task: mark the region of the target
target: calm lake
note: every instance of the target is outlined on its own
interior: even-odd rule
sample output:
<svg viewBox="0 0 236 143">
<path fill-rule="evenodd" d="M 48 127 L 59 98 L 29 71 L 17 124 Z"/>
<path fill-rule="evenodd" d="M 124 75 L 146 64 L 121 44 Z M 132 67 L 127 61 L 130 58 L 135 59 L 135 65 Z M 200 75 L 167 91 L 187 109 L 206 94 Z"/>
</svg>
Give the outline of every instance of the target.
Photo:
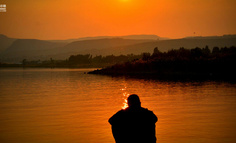
<svg viewBox="0 0 236 143">
<path fill-rule="evenodd" d="M 156 134 L 158 143 L 229 143 L 236 142 L 236 84 L 225 82 L 206 81 L 184 82 L 163 81 L 142 79 L 135 79 L 120 77 L 114 77 L 83 74 L 94 69 L 25 69 L 19 68 L 13 69 L 0 69 L 0 142 L 3 143 L 114 143 L 110 125 L 107 121 L 112 115 L 125 106 L 125 100 L 129 94 L 139 94 L 142 104 L 142 106 L 151 110 L 158 116 L 159 120 L 156 124 Z"/>
</svg>

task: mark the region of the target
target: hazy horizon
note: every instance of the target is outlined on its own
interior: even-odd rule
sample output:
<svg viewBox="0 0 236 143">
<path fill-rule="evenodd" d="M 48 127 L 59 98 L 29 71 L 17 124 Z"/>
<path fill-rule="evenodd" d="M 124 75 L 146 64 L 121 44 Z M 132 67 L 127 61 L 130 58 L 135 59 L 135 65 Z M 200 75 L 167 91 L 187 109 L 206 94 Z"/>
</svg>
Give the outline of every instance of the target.
<svg viewBox="0 0 236 143">
<path fill-rule="evenodd" d="M 216 37 L 227 36 L 236 35 L 236 33 L 234 34 L 226 34 L 228 33 L 221 35 L 208 35 L 204 36 L 198 35 L 199 36 L 191 35 L 183 37 L 176 38 L 164 37 L 159 35 L 153 34 L 133 34 L 123 35 L 115 36 L 117 35 L 112 36 L 106 35 L 90 36 L 80 37 L 74 37 L 63 39 L 42 39 L 32 38 L 28 37 L 28 38 L 11 37 L 5 34 L 0 33 L 0 35 L 3 35 L 7 37 L 7 38 L 18 39 L 33 39 L 37 40 L 52 41 L 57 41 L 57 40 L 59 41 L 68 40 L 85 39 L 85 40 L 91 38 L 93 41 L 93 37 L 95 39 L 99 38 L 97 39 L 113 38 L 121 38 L 131 36 L 156 36 L 161 38 L 170 39 L 179 39 L 193 37 Z M 129 38 L 124 38 L 127 39 Z"/>
</svg>

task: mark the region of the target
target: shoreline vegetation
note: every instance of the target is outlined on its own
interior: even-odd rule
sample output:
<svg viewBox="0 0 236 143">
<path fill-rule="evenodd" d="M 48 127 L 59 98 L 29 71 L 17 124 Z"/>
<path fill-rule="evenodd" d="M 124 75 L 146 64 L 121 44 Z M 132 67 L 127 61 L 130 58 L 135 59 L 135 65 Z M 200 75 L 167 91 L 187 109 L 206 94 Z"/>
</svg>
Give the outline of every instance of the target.
<svg viewBox="0 0 236 143">
<path fill-rule="evenodd" d="M 134 59 L 138 59 L 142 57 L 142 55 L 135 55 L 131 54 L 125 55 L 116 56 L 112 55 L 104 56 L 101 55 L 93 57 L 93 56 L 89 54 L 81 55 L 83 54 L 79 54 L 77 55 L 71 55 L 68 59 L 64 60 L 55 60 L 51 58 L 49 59 L 51 60 L 40 61 L 42 60 L 34 60 L 30 61 L 26 59 L 23 59 L 20 63 L 16 64 L 0 63 L 0 68 L 3 67 L 14 67 L 33 68 L 41 68 L 39 67 L 46 68 L 102 68 L 114 65 L 118 63 L 121 63 L 134 60 Z"/>
<path fill-rule="evenodd" d="M 236 48 L 235 46 L 220 48 L 215 46 L 211 51 L 207 45 L 205 48 L 201 48 L 197 47 L 193 49 L 186 49 L 182 47 L 178 49 L 172 49 L 167 52 L 163 52 L 159 51 L 158 47 L 154 48 L 153 53 L 144 53 L 137 55 L 132 54 L 116 56 L 112 55 L 104 56 L 99 55 L 94 57 L 90 54 L 82 55 L 81 54 L 75 55 L 71 55 L 68 59 L 64 60 L 57 60 L 51 59 L 47 61 L 28 61 L 27 59 L 23 59 L 20 64 L 12 64 L 0 63 L 0 68 L 5 67 L 41 68 L 101 68 L 101 69 L 89 72 L 87 74 L 94 74 L 116 76 L 124 76 L 143 77 L 147 78 L 170 79 L 183 79 L 187 78 L 196 79 L 217 79 L 236 80 L 235 76 L 236 70 L 235 66 L 236 60 Z"/>
<path fill-rule="evenodd" d="M 236 79 L 235 77 L 236 71 L 235 65 L 236 61 L 236 47 L 233 46 L 229 48 L 226 47 L 222 48 L 214 47 L 211 52 L 207 45 L 205 48 L 198 48 L 190 49 L 180 48 L 176 50 L 171 50 L 167 52 L 160 52 L 157 47 L 154 50 L 153 54 L 147 53 L 143 53 L 141 59 L 130 61 L 121 64 L 117 64 L 102 69 L 89 72 L 89 74 L 95 74 L 117 76 L 142 77 L 146 78 L 169 79 L 195 79 L 199 80 L 204 79 L 215 80 L 219 79 L 220 80 L 231 80 L 235 81 Z"/>
</svg>

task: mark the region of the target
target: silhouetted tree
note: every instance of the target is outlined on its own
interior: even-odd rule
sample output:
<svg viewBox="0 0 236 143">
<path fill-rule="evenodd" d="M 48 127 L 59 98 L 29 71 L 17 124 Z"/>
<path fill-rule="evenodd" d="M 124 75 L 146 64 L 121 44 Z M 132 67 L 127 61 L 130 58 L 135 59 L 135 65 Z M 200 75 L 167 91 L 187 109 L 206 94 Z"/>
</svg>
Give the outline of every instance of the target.
<svg viewBox="0 0 236 143">
<path fill-rule="evenodd" d="M 218 54 L 220 51 L 219 47 L 213 47 L 212 54 Z"/>
<path fill-rule="evenodd" d="M 87 64 L 91 62 L 92 56 L 93 55 L 88 54 L 84 55 L 80 55 L 81 54 L 74 56 L 75 55 L 70 56 L 69 59 L 69 63 L 72 64 Z"/>
<path fill-rule="evenodd" d="M 25 66 L 27 62 L 27 60 L 25 59 L 22 60 L 22 65 Z"/>
<path fill-rule="evenodd" d="M 149 60 L 151 56 L 150 53 L 143 53 L 142 56 L 142 60 L 144 61 L 148 61 Z"/>
<path fill-rule="evenodd" d="M 153 56 L 159 56 L 157 55 L 161 53 L 158 48 L 159 47 L 155 47 L 153 53 L 152 57 Z"/>
<path fill-rule="evenodd" d="M 199 58 L 203 55 L 202 52 L 201 48 L 197 47 L 195 49 L 191 49 L 191 54 L 192 58 Z"/>
<path fill-rule="evenodd" d="M 211 52 L 208 46 L 206 44 L 206 47 L 202 49 L 202 52 L 204 57 L 208 57 L 209 56 Z"/>
<path fill-rule="evenodd" d="M 100 54 L 99 56 L 95 56 L 92 60 L 92 62 L 97 63 L 102 63 L 102 56 Z"/>
</svg>

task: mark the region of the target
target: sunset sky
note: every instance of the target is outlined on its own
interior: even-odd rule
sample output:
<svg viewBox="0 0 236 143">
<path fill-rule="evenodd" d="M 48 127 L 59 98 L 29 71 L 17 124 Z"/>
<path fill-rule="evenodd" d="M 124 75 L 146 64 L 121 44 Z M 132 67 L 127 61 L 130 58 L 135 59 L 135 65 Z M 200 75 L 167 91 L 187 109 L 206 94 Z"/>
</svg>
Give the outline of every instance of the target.
<svg viewBox="0 0 236 143">
<path fill-rule="evenodd" d="M 176 38 L 180 38 L 188 36 L 208 36 L 230 34 L 236 34 L 236 0 L 0 0 L 0 4 L 6 4 L 7 12 L 0 12 L 0 33 L 13 38 L 29 38 L 46 40 L 53 39 L 65 39 L 96 36 L 118 36 L 138 34 L 154 34 L 163 37 Z"/>
</svg>

